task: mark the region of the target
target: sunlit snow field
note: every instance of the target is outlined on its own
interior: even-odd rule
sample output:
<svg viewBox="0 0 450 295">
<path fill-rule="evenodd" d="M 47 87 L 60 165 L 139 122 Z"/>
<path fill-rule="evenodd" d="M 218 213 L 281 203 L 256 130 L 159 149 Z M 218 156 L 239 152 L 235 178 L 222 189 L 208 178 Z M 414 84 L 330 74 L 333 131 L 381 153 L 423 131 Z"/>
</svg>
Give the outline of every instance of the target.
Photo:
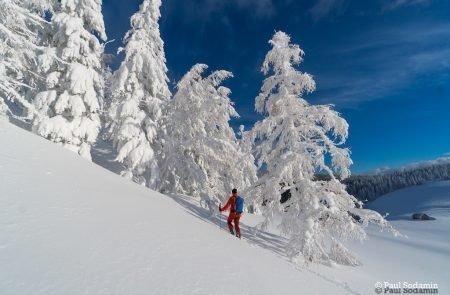
<svg viewBox="0 0 450 295">
<path fill-rule="evenodd" d="M 276 229 L 253 235 L 251 227 L 260 221 L 260 217 L 247 214 L 242 218 L 244 240 L 239 240 L 225 232 L 225 214 L 220 220 L 198 205 L 197 201 L 187 197 L 167 197 L 130 182 L 60 147 L 4 121 L 0 121 L 0 255 L 0 294 L 231 294 L 374 294 L 375 282 L 400 282 L 438 283 L 440 294 L 450 294 L 448 276 L 450 269 L 450 182 L 431 183 L 394 192 L 380 198 L 368 206 L 383 213 L 389 212 L 392 223 L 405 237 L 394 237 L 373 227 L 369 228 L 368 240 L 363 244 L 351 243 L 350 247 L 358 254 L 364 265 L 360 267 L 348 267 L 336 265 L 293 265 L 283 254 L 285 239 L 279 236 Z M 424 212 L 438 219 L 433 221 L 409 221 L 410 214 Z"/>
</svg>

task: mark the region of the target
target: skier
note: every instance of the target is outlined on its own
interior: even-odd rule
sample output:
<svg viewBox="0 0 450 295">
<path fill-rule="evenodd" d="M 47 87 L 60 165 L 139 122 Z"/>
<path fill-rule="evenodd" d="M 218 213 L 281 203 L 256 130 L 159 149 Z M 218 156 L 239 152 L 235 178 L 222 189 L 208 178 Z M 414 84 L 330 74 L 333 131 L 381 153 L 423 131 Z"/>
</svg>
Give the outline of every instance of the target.
<svg viewBox="0 0 450 295">
<path fill-rule="evenodd" d="M 219 206 L 219 210 L 220 212 L 225 211 L 230 207 L 230 212 L 227 221 L 230 233 L 233 235 L 235 234 L 232 223 L 234 220 L 234 224 L 236 232 L 236 237 L 241 238 L 241 234 L 239 226 L 239 222 L 243 209 L 243 198 L 237 195 L 237 189 L 234 188 L 232 191 L 232 195 L 229 199 L 225 206 L 222 208 L 220 203 Z"/>
</svg>

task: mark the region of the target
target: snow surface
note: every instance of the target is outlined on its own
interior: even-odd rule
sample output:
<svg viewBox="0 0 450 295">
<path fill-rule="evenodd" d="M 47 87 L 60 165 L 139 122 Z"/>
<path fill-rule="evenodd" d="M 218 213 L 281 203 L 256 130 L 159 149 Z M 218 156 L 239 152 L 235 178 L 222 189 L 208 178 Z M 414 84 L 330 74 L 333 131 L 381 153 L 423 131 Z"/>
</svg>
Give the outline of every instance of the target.
<svg viewBox="0 0 450 295">
<path fill-rule="evenodd" d="M 426 213 L 432 216 L 437 215 L 441 218 L 450 218 L 450 181 L 441 181 L 443 182 L 429 183 L 424 185 L 411 187 L 407 188 L 387 194 L 369 204 L 370 208 L 378 211 L 383 214 L 389 213 L 388 219 L 393 220 L 399 219 L 410 220 L 413 213 Z"/>
<path fill-rule="evenodd" d="M 216 221 L 209 220 L 207 211 L 199 207 L 197 201 L 187 197 L 170 198 L 135 184 L 33 134 L 0 119 L 0 294 L 217 294 L 374 294 L 374 285 L 377 281 L 439 283 L 439 294 L 450 294 L 448 275 L 450 271 L 450 221 L 448 209 L 450 182 L 443 182 L 395 192 L 381 198 L 371 208 L 382 210 L 411 202 L 429 204 L 423 200 L 432 194 L 434 207 L 427 206 L 427 212 L 438 220 L 424 222 L 395 219 L 392 224 L 409 238 L 396 238 L 369 228 L 369 240 L 364 244 L 350 244 L 350 248 L 360 255 L 364 266 L 356 267 L 313 265 L 307 267 L 291 265 L 282 252 L 285 240 L 277 235 L 276 231 L 251 235 L 249 227 L 260 220 L 258 216 L 244 215 L 243 220 L 243 240 L 239 240 L 226 233 L 222 217 L 222 231 Z M 400 201 L 411 195 L 414 199 Z"/>
</svg>

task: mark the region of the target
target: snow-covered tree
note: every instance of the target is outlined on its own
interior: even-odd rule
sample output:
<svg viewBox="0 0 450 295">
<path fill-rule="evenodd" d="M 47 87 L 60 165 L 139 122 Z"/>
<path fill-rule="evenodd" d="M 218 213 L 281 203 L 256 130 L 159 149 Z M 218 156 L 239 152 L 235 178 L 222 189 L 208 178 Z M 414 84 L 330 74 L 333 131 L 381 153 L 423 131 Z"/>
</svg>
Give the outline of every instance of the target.
<svg viewBox="0 0 450 295">
<path fill-rule="evenodd" d="M 229 125 L 230 118 L 238 116 L 229 97 L 230 93 L 229 89 L 220 85 L 222 81 L 232 76 L 231 72 L 223 71 L 215 71 L 206 77 L 202 77 L 207 67 L 203 64 L 196 64 L 181 80 L 177 86 L 177 92 L 171 102 L 168 113 L 166 127 L 167 134 L 164 143 L 164 157 L 162 162 L 160 190 L 165 192 L 182 193 L 201 198 L 208 204 L 212 199 L 220 199 L 234 187 L 241 189 L 248 187 L 256 180 L 256 170 L 253 157 L 242 149 L 233 130 Z"/>
<path fill-rule="evenodd" d="M 3 112 L 7 112 L 11 115 L 16 114 L 36 114 L 36 111 L 31 103 L 30 97 L 33 97 L 37 90 L 37 86 L 42 78 L 36 68 L 37 58 L 48 46 L 47 33 L 50 25 L 44 18 L 46 12 L 51 12 L 55 3 L 53 0 L 5 0 L 0 2 L 0 98 Z M 15 105 L 14 110 L 7 107 L 6 101 L 10 106 Z"/>
<path fill-rule="evenodd" d="M 273 47 L 266 56 L 262 69 L 265 75 L 271 74 L 264 82 L 259 95 L 256 99 L 256 109 L 259 113 L 266 114 L 266 118 L 258 122 L 247 136 L 255 143 L 255 153 L 259 169 L 265 170 L 264 174 L 248 193 L 260 206 L 266 220 L 260 225 L 264 227 L 275 220 L 280 221 L 280 230 L 290 238 L 287 247 L 288 256 L 295 259 L 302 255 L 307 261 L 333 260 L 338 263 L 353 265 L 359 264 L 357 258 L 346 249 L 343 242 L 349 239 L 363 240 L 366 236 L 364 228 L 370 221 L 389 228 L 389 224 L 376 212 L 363 209 L 358 201 L 346 192 L 345 187 L 334 175 L 345 178 L 350 175 L 349 167 L 352 163 L 348 149 L 341 147 L 345 142 L 348 135 L 348 123 L 329 105 L 310 105 L 302 96 L 315 90 L 315 83 L 311 75 L 298 71 L 295 66 L 302 62 L 303 52 L 298 45 L 291 44 L 289 35 L 277 31 L 269 43 Z M 317 172 L 330 174 L 331 181 L 319 181 L 314 179 Z M 280 195 L 290 189 L 291 197 L 284 203 L 280 203 Z"/>
<path fill-rule="evenodd" d="M 99 114 L 103 98 L 102 61 L 103 47 L 98 38 L 106 40 L 103 18 L 101 11 L 101 0 L 60 0 L 56 7 L 52 19 L 52 33 L 51 47 L 39 57 L 38 66 L 41 70 L 46 72 L 45 90 L 37 94 L 33 102 L 34 106 L 41 116 L 35 116 L 33 123 L 33 131 L 46 138 L 62 145 L 88 159 L 92 158 L 90 152 L 91 146 L 96 140 L 100 127 L 100 119 Z M 57 59 L 49 59 L 55 55 Z"/>
<path fill-rule="evenodd" d="M 161 131 L 161 120 L 164 110 L 164 106 L 170 98 L 171 94 L 168 88 L 167 70 L 163 44 L 160 34 L 158 22 L 160 15 L 161 0 L 144 0 L 138 12 L 131 17 L 131 29 L 125 37 L 125 58 L 120 67 L 114 74 L 111 90 L 112 100 L 109 116 L 109 135 L 118 153 L 117 160 L 123 163 L 126 169 L 122 174 L 126 177 L 153 188 L 159 179 L 159 173 L 158 156 L 160 149 L 158 138 Z"/>
</svg>

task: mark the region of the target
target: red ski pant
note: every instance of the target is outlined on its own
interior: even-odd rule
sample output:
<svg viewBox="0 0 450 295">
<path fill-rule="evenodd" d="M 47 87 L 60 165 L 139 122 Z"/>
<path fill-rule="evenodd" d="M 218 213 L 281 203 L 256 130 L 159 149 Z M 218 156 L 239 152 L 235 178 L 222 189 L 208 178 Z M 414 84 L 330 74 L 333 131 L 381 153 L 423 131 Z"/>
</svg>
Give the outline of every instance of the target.
<svg viewBox="0 0 450 295">
<path fill-rule="evenodd" d="M 227 222 L 230 232 L 233 230 L 233 227 L 232 223 L 234 220 L 235 232 L 238 237 L 241 237 L 240 227 L 239 226 L 239 222 L 241 215 L 241 214 L 230 213 L 228 217 Z"/>
</svg>

